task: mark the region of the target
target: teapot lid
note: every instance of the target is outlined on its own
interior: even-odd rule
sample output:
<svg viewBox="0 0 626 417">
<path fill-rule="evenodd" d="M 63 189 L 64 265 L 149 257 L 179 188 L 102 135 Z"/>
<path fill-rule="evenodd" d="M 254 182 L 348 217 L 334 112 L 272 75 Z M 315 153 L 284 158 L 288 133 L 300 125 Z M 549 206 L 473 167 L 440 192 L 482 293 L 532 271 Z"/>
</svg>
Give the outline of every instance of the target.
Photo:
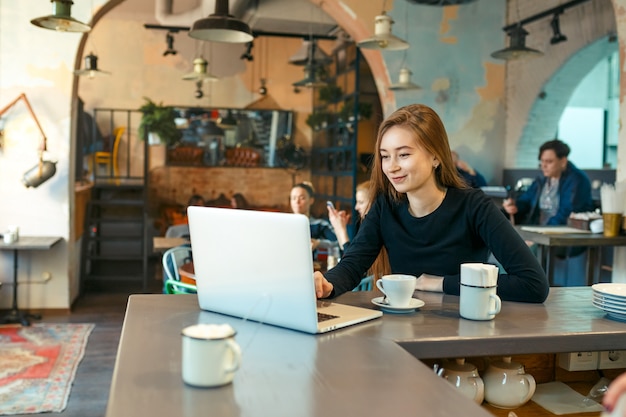
<svg viewBox="0 0 626 417">
<path fill-rule="evenodd" d="M 511 361 L 511 356 L 507 356 L 502 358 L 502 360 L 491 362 L 491 366 L 502 369 L 509 370 L 518 370 L 523 367 L 520 363 Z"/>
<path fill-rule="evenodd" d="M 476 370 L 476 366 L 470 363 L 465 363 L 465 358 L 456 358 L 454 363 L 452 362 L 448 363 L 443 367 L 447 369 L 451 371 L 464 372 L 471 372 Z"/>
</svg>

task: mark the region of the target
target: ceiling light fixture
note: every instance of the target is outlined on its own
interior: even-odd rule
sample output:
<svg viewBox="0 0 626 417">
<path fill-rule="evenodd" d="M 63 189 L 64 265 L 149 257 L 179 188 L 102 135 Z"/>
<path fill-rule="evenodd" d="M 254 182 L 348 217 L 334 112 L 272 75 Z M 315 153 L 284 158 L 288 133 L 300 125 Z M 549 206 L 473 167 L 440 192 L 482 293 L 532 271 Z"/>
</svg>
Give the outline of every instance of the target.
<svg viewBox="0 0 626 417">
<path fill-rule="evenodd" d="M 92 79 L 98 76 L 106 76 L 112 74 L 107 71 L 99 70 L 97 65 L 98 57 L 91 52 L 85 57 L 85 64 L 84 69 L 80 70 L 75 70 L 74 74 L 78 76 L 86 76 Z"/>
<path fill-rule="evenodd" d="M 553 36 L 550 41 L 551 44 L 556 44 L 567 41 L 567 37 L 561 33 L 560 28 L 559 13 L 555 13 L 550 23 L 550 25 L 553 31 Z"/>
<path fill-rule="evenodd" d="M 493 52 L 490 57 L 505 60 L 513 60 L 522 58 L 543 56 L 543 52 L 530 48 L 525 45 L 525 39 L 528 33 L 519 23 L 507 32 L 510 39 L 509 47 Z"/>
<path fill-rule="evenodd" d="M 398 83 L 393 84 L 389 86 L 389 90 L 395 90 L 393 91 L 404 90 L 412 90 L 421 89 L 421 87 L 415 83 L 411 82 L 411 77 L 412 73 L 408 67 L 402 67 L 399 72 L 399 79 Z"/>
<path fill-rule="evenodd" d="M 182 77 L 183 80 L 202 81 L 217 81 L 219 78 L 216 76 L 211 74 L 207 72 L 208 65 L 208 61 L 202 57 L 196 57 L 193 62 L 193 72 L 187 74 Z"/>
<path fill-rule="evenodd" d="M 208 16 L 195 22 L 188 34 L 192 38 L 209 41 L 231 43 L 244 43 L 253 41 L 253 36 L 250 27 L 244 22 L 234 18 L 229 12 L 229 0 L 217 0 L 215 4 L 215 13 Z"/>
<path fill-rule="evenodd" d="M 254 56 L 252 54 L 252 50 L 254 47 L 254 43 L 253 41 L 246 43 L 246 49 L 244 53 L 240 56 L 240 59 L 249 61 L 250 62 L 254 60 Z"/>
<path fill-rule="evenodd" d="M 166 43 L 167 47 L 165 51 L 163 52 L 163 56 L 171 55 L 175 55 L 178 53 L 177 52 L 174 48 L 174 39 L 173 34 L 171 31 L 166 33 Z"/>
<path fill-rule="evenodd" d="M 303 40 L 302 44 L 296 53 L 291 56 L 288 60 L 289 64 L 301 66 L 302 65 L 306 65 L 308 61 L 308 58 L 311 54 L 311 49 L 313 49 L 313 60 L 315 63 L 319 63 L 323 65 L 326 65 L 332 62 L 332 58 L 321 49 L 322 48 L 317 47 L 317 42 L 314 38 L 310 40 Z"/>
<path fill-rule="evenodd" d="M 53 14 L 31 20 L 31 23 L 36 26 L 47 29 L 65 32 L 77 32 L 81 33 L 90 31 L 92 27 L 71 17 L 71 7 L 74 1 L 68 0 L 50 0 L 53 4 Z"/>
<path fill-rule="evenodd" d="M 405 41 L 395 36 L 391 32 L 391 27 L 394 22 L 386 13 L 383 5 L 383 11 L 381 15 L 376 16 L 375 21 L 375 32 L 373 37 L 364 40 L 357 43 L 358 47 L 366 49 L 404 50 L 408 48 L 409 44 Z"/>
</svg>

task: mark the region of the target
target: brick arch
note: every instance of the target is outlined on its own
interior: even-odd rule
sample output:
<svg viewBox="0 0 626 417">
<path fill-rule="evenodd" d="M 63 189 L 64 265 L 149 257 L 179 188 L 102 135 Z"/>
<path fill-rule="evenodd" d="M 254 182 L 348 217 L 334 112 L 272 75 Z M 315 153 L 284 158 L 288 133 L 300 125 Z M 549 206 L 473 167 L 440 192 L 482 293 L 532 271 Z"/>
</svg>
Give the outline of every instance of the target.
<svg viewBox="0 0 626 417">
<path fill-rule="evenodd" d="M 528 115 L 528 122 L 524 128 L 518 146 L 516 166 L 521 167 L 537 167 L 537 151 L 544 142 L 555 137 L 560 119 L 574 91 L 583 79 L 598 63 L 607 58 L 618 50 L 618 44 L 604 37 L 584 47 L 574 54 L 557 69 L 544 85 L 539 96 L 535 100 Z"/>
</svg>

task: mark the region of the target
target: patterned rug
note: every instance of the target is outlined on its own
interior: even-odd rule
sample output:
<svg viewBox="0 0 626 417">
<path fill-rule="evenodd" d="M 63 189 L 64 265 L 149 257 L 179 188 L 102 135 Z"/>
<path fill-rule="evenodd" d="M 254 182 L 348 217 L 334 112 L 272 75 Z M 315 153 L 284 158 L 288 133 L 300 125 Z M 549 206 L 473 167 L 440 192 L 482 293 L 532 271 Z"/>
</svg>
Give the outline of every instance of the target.
<svg viewBox="0 0 626 417">
<path fill-rule="evenodd" d="M 88 337 L 94 328 L 94 324 L 34 324 L 30 327 L 14 326 L 0 326 L 0 415 L 27 414 L 49 412 L 60 412 L 65 409 L 76 370 L 84 354 Z"/>
</svg>

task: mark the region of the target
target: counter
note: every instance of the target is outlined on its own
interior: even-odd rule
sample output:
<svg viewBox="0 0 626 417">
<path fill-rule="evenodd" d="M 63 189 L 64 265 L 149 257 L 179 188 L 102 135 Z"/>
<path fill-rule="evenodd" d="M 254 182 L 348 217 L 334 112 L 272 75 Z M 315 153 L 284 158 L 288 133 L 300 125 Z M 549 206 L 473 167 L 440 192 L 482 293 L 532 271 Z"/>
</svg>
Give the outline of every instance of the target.
<svg viewBox="0 0 626 417">
<path fill-rule="evenodd" d="M 191 416 L 203 414 L 218 416 L 365 416 L 398 415 L 405 413 L 433 416 L 490 416 L 487 411 L 459 394 L 448 382 L 435 376 L 431 369 L 415 358 L 431 358 L 552 352 L 626 349 L 626 323 L 609 320 L 591 304 L 592 290 L 588 287 L 574 288 L 553 288 L 545 304 L 503 302 L 502 311 L 492 322 L 477 322 L 461 319 L 458 314 L 458 297 L 439 294 L 415 292 L 427 305 L 410 315 L 385 315 L 380 319 L 316 336 L 199 310 L 196 295 L 134 295 L 130 297 L 114 371 L 106 417 L 143 415 L 162 416 Z M 230 323 L 237 331 L 236 338 L 243 350 L 243 363 L 232 385 L 215 389 L 198 389 L 185 386 L 181 378 L 181 329 L 194 323 Z M 370 301 L 377 294 L 373 292 L 347 293 L 338 299 L 342 302 L 375 308 Z"/>
</svg>

